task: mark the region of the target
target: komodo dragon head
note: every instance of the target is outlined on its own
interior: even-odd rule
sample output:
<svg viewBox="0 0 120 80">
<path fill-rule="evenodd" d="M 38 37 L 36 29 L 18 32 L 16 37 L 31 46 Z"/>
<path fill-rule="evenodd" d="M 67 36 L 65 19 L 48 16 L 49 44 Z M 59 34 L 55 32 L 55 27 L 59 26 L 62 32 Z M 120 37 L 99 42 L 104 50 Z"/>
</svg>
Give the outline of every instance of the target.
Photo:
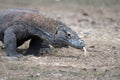
<svg viewBox="0 0 120 80">
<path fill-rule="evenodd" d="M 70 46 L 78 49 L 84 49 L 82 48 L 86 46 L 85 45 L 84 41 L 75 33 L 77 32 L 75 32 L 64 24 L 63 24 L 59 26 L 58 29 L 55 34 L 55 38 L 53 46 L 62 47 Z"/>
</svg>

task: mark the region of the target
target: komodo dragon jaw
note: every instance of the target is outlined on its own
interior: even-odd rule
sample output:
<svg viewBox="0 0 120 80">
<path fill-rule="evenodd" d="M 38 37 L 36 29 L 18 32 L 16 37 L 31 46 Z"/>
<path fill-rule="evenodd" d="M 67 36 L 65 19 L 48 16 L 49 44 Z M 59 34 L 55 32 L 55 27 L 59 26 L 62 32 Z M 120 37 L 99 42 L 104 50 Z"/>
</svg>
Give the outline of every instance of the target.
<svg viewBox="0 0 120 80">
<path fill-rule="evenodd" d="M 85 48 L 85 42 L 75 33 L 77 32 L 75 32 L 70 28 L 65 25 L 63 26 L 65 27 L 61 26 L 56 33 L 55 38 L 54 44 L 57 44 L 55 45 L 59 44 L 58 45 L 57 48 L 59 46 L 60 47 L 64 47 L 69 46 L 79 49 L 83 49 L 84 46 Z"/>
</svg>

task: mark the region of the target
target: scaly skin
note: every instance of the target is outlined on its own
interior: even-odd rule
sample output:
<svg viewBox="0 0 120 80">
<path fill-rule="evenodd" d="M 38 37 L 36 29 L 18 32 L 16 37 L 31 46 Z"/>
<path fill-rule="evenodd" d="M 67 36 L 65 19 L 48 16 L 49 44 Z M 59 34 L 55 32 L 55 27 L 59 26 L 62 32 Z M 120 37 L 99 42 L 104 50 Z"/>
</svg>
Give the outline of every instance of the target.
<svg viewBox="0 0 120 80">
<path fill-rule="evenodd" d="M 62 22 L 49 17 L 37 11 L 33 10 L 14 9 L 9 9 L 0 12 L 0 40 L 4 43 L 5 47 L 5 51 L 8 56 L 13 57 L 21 57 L 21 56 L 18 52 L 17 54 L 16 48 L 21 45 L 26 41 L 30 39 L 31 39 L 28 50 L 27 49 L 26 55 L 29 54 L 33 54 L 37 55 L 45 53 L 49 53 L 50 49 L 49 44 L 55 47 L 65 47 L 70 45 L 71 46 L 79 49 L 84 47 L 85 46 L 84 41 L 80 39 L 76 33 L 69 28 L 63 23 Z"/>
</svg>

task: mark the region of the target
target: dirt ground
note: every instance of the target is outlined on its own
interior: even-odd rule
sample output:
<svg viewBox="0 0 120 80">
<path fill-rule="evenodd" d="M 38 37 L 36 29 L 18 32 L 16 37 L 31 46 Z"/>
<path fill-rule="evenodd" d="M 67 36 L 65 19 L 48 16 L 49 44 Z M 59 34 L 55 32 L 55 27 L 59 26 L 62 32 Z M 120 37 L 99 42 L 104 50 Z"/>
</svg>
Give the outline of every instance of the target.
<svg viewBox="0 0 120 80">
<path fill-rule="evenodd" d="M 24 8 L 36 9 L 38 10 L 47 13 L 48 15 L 59 19 L 65 23 L 75 31 L 77 32 L 77 33 L 81 38 L 85 40 L 86 44 L 87 51 L 87 57 L 84 56 L 82 50 L 75 49 L 70 47 L 70 48 L 55 49 L 55 48 L 52 49 L 52 53 L 38 57 L 32 56 L 25 56 L 19 59 L 20 60 L 14 59 L 10 59 L 5 56 L 5 53 L 3 49 L 2 50 L 3 44 L 0 45 L 1 48 L 0 53 L 0 80 L 120 80 L 120 22 L 120 11 L 119 7 L 109 7 L 105 6 L 99 7 L 89 6 L 81 6 L 77 5 L 72 7 L 70 7 L 70 5 L 66 6 L 60 5 L 62 4 L 57 5 L 45 6 L 35 5 L 37 4 L 27 5 L 26 4 L 21 7 Z M 13 8 L 19 8 L 22 6 L 20 5 L 16 5 L 16 3 L 12 3 L 12 2 L 8 5 L 3 5 L 8 2 L 3 1 L 4 4 L 0 4 L 1 8 L 0 9 Z M 23 49 L 26 49 L 28 46 L 28 42 L 27 41 L 26 43 L 19 48 Z M 57 2 L 61 0 L 56 0 Z M 9 0 L 12 1 L 14 0 Z"/>
</svg>

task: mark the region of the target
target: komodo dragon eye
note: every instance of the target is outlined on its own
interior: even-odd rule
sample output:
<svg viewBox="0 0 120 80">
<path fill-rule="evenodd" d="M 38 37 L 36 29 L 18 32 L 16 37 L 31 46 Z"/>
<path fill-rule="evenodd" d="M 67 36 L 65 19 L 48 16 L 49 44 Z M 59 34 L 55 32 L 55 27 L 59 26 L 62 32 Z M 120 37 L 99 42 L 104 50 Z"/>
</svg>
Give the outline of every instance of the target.
<svg viewBox="0 0 120 80">
<path fill-rule="evenodd" d="M 70 35 L 72 34 L 67 34 L 68 37 L 72 36 Z"/>
<path fill-rule="evenodd" d="M 69 38 L 70 40 L 71 36 L 70 32 L 67 32 L 67 38 Z"/>
</svg>

